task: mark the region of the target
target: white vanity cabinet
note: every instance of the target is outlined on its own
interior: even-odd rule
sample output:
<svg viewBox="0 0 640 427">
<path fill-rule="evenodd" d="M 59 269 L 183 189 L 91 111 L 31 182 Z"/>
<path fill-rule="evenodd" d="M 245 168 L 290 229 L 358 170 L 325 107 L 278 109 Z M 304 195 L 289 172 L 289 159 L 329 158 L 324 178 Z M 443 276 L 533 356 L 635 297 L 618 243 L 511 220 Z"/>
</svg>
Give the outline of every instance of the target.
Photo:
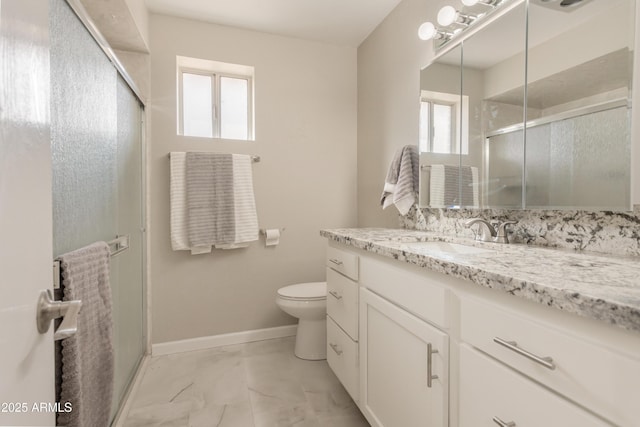
<svg viewBox="0 0 640 427">
<path fill-rule="evenodd" d="M 360 408 L 372 426 L 379 427 L 393 427 L 397 426 L 410 427 L 436 426 L 441 427 L 447 426 L 448 404 L 448 336 L 440 330 L 366 289 L 362 288 L 360 292 L 360 316 L 361 338 L 360 342 L 361 392 Z"/>
<path fill-rule="evenodd" d="M 359 398 L 359 359 L 358 336 L 358 255 L 351 252 L 330 246 L 327 250 L 326 262 L 327 296 L 327 362 L 350 395 L 357 402 Z"/>
<path fill-rule="evenodd" d="M 402 268 L 401 264 L 373 256 L 360 256 L 360 408 L 372 426 L 377 427 L 416 426 L 443 427 L 448 426 L 449 368 L 449 337 L 443 327 L 448 324 L 446 313 L 448 290 L 437 281 L 439 274 L 428 278 L 418 269 Z"/>
<path fill-rule="evenodd" d="M 581 317 L 531 301 L 394 259 L 331 242 L 333 252 L 338 248 L 358 259 L 358 282 L 351 280 L 335 271 L 329 271 L 327 277 L 349 308 L 340 309 L 336 301 L 329 314 L 329 340 L 349 349 L 342 354 L 352 362 L 341 366 L 329 349 L 329 363 L 350 392 L 357 397 L 358 406 L 373 427 L 511 427 L 640 427 L 640 335 L 595 319 Z M 354 295 L 344 296 L 349 284 L 359 289 L 357 298 L 358 322 L 354 330 Z"/>
<path fill-rule="evenodd" d="M 498 426 L 537 427 L 610 427 L 612 426 L 523 376 L 516 373 L 504 365 L 463 344 L 460 348 L 460 427 L 494 427 Z"/>
<path fill-rule="evenodd" d="M 518 412 L 514 403 L 501 396 L 493 406 L 497 417 L 499 412 L 510 413 L 506 418 L 520 426 L 568 426 L 640 426 L 640 344 L 640 337 L 628 341 L 620 331 L 599 323 L 518 300 L 509 305 L 498 302 L 486 295 L 471 296 L 461 294 L 461 339 L 470 349 L 461 352 L 460 385 L 461 427 L 483 425 L 478 423 L 477 401 L 483 399 L 483 390 L 472 385 L 491 379 L 498 387 L 492 387 L 494 394 L 501 395 L 503 386 L 519 390 L 520 400 L 539 403 L 532 405 L 545 409 L 536 413 Z M 578 406 L 588 409 L 612 423 L 604 422 Z"/>
</svg>

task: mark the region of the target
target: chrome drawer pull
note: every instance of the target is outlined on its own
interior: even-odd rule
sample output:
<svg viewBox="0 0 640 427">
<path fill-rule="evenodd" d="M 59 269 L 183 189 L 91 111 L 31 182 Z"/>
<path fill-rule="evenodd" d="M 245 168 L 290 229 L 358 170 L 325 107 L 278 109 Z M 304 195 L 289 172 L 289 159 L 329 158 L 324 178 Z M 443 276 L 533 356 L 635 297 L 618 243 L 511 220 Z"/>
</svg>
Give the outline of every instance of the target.
<svg viewBox="0 0 640 427">
<path fill-rule="evenodd" d="M 343 265 L 343 262 L 336 259 L 332 259 L 334 258 L 328 260 L 330 261 L 330 262 L 338 266 L 339 266 Z"/>
<path fill-rule="evenodd" d="M 338 292 L 334 291 L 329 291 L 329 294 L 334 297 L 334 298 L 338 300 L 342 299 L 342 297 Z"/>
<path fill-rule="evenodd" d="M 494 342 L 503 346 L 533 361 L 551 370 L 555 370 L 556 367 L 551 357 L 541 357 L 527 351 L 517 346 L 517 342 L 504 340 L 496 336 L 493 340 Z"/>
<path fill-rule="evenodd" d="M 339 347 L 337 344 L 329 343 L 329 345 L 335 353 L 339 356 L 343 354 L 343 351 L 339 349 Z"/>
<path fill-rule="evenodd" d="M 432 355 L 439 352 L 437 351 L 439 350 L 434 350 L 431 343 L 427 343 L 427 387 L 430 388 L 432 387 L 432 380 L 437 379 L 438 379 L 438 375 L 432 375 Z"/>
<path fill-rule="evenodd" d="M 492 418 L 494 422 L 501 427 L 516 427 L 516 423 L 512 421 L 510 422 L 506 422 L 502 421 L 499 417 L 496 416 Z"/>
</svg>

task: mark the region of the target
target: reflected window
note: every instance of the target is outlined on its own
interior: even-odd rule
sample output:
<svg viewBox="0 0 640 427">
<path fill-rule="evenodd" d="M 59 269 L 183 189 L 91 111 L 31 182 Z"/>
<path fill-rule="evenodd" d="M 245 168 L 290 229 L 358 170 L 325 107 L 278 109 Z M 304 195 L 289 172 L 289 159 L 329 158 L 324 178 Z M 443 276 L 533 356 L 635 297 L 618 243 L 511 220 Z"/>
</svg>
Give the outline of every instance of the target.
<svg viewBox="0 0 640 427">
<path fill-rule="evenodd" d="M 468 97 L 452 94 L 427 91 L 422 91 L 420 111 L 420 127 L 419 144 L 421 152 L 448 154 L 468 154 L 468 106 Z M 462 138 L 457 137 L 461 134 Z"/>
<path fill-rule="evenodd" d="M 178 134 L 186 136 L 246 140 L 254 139 L 253 120 L 253 67 L 224 63 L 193 58 L 177 57 L 178 85 Z"/>
</svg>

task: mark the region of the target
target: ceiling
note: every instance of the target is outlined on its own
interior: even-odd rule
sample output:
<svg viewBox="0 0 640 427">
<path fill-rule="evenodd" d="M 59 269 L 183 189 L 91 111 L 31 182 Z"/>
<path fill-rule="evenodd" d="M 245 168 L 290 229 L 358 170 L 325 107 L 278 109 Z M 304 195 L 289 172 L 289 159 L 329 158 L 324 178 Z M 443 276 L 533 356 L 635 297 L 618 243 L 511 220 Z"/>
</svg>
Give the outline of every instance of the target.
<svg viewBox="0 0 640 427">
<path fill-rule="evenodd" d="M 357 47 L 395 7 L 402 0 L 226 0 L 145 0 L 151 12 L 199 20 L 217 24 L 344 46 Z"/>
</svg>

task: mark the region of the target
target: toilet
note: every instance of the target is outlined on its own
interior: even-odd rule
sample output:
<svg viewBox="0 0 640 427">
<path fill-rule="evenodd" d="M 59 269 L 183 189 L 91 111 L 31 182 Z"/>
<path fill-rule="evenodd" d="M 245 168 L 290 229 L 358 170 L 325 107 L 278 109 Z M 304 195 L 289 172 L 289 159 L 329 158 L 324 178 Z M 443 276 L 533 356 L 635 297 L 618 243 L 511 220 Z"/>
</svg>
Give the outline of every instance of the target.
<svg viewBox="0 0 640 427">
<path fill-rule="evenodd" d="M 312 282 L 291 285 L 280 288 L 277 292 L 276 303 L 284 312 L 299 319 L 294 352 L 298 358 L 308 360 L 326 360 L 326 299 L 327 291 L 326 282 Z"/>
</svg>

